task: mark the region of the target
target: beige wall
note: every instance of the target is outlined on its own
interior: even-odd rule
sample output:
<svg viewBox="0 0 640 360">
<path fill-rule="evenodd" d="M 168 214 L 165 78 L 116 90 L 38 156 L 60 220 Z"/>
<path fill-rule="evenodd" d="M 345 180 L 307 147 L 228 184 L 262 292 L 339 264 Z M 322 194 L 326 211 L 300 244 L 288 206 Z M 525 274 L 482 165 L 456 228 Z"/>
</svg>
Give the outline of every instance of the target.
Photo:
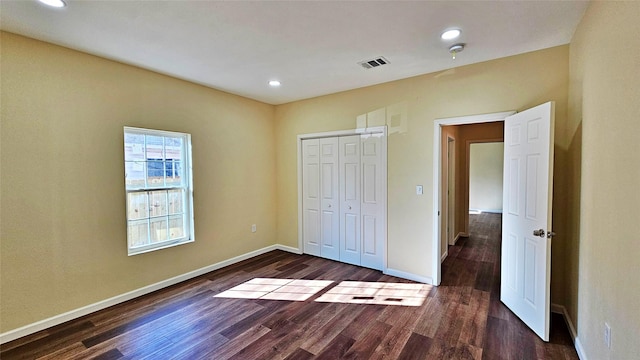
<svg viewBox="0 0 640 360">
<path fill-rule="evenodd" d="M 133 67 L 7 33 L 1 33 L 1 215 L 0 227 L 1 279 L 1 333 L 22 326 L 276 243 L 274 107 Z M 124 125 L 192 133 L 195 199 L 195 243 L 131 257 L 127 257 L 123 155 L 123 129 Z M 254 222 L 258 230 L 255 234 L 250 231 Z"/>
<path fill-rule="evenodd" d="M 502 211 L 503 169 L 503 161 L 504 147 L 502 142 L 490 142 L 488 143 L 474 143 L 470 144 L 469 180 L 469 208 L 472 209 Z"/>
<path fill-rule="evenodd" d="M 570 117 L 567 123 L 566 156 L 573 161 L 581 161 L 581 165 L 572 167 L 568 183 L 569 195 L 567 203 L 568 215 L 567 220 L 574 233 L 570 240 L 570 253 L 567 257 L 567 305 L 572 318 L 577 320 L 578 337 L 588 359 L 637 359 L 640 353 L 640 308 L 638 304 L 640 297 L 639 259 L 640 243 L 636 226 L 640 221 L 638 206 L 640 202 L 640 85 L 640 1 L 625 2 L 592 2 L 576 31 L 570 49 Z M 612 327 L 612 348 L 607 350 L 603 340 L 604 322 Z"/>
<path fill-rule="evenodd" d="M 510 110 L 523 110 L 551 100 L 556 101 L 556 136 L 562 138 L 566 120 L 568 85 L 568 45 L 453 69 L 446 72 L 426 75 L 278 106 L 276 110 L 276 141 L 278 192 L 278 241 L 289 246 L 297 246 L 297 180 L 296 135 L 307 133 L 355 128 L 357 115 L 394 104 L 406 104 L 407 114 L 406 131 L 389 135 L 388 142 L 388 264 L 390 268 L 426 277 L 432 277 L 433 231 L 433 200 L 432 196 L 433 176 L 433 120 L 441 118 L 488 113 Z M 415 195 L 415 187 L 418 183 L 426 186 L 424 195 Z M 559 302 L 564 299 L 552 299 Z"/>
</svg>

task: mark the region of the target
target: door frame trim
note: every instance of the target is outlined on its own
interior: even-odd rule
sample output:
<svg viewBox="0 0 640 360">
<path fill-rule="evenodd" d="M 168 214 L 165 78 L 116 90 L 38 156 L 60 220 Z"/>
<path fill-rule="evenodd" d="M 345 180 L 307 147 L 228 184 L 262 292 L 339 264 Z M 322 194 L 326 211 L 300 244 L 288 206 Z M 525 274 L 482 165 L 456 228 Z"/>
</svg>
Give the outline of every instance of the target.
<svg viewBox="0 0 640 360">
<path fill-rule="evenodd" d="M 450 237 L 457 240 L 457 234 L 454 236 L 453 232 L 449 233 L 451 223 L 452 219 L 448 218 L 451 211 L 450 206 L 453 205 L 449 203 L 449 197 L 451 190 L 450 185 L 449 187 L 451 181 L 450 177 L 451 169 L 451 157 L 455 160 L 456 154 L 456 140 L 454 136 L 447 135 L 446 139 L 447 143 L 447 184 L 442 186 L 447 190 L 447 199 L 443 202 L 446 204 L 444 212 L 445 220 L 446 232 L 447 236 L 445 236 L 446 240 L 447 246 L 449 245 L 451 241 Z M 460 176 L 456 172 L 455 166 L 453 166 L 454 170 L 454 174 L 453 181 L 456 181 L 456 176 Z M 453 210 L 455 215 L 455 207 L 456 191 L 454 191 L 454 199 Z M 453 143 L 453 157 L 451 153 L 449 146 L 452 141 Z M 441 259 L 441 263 L 445 259 L 448 254 L 448 251 L 447 250 Z M 454 215 L 453 224 L 455 226 L 455 217 Z M 454 185 L 454 189 L 458 190 Z M 455 231 L 455 228 L 452 230 Z M 455 244 L 455 241 L 452 242 Z"/>
<path fill-rule="evenodd" d="M 381 166 L 384 173 L 382 188 L 383 197 L 382 202 L 384 207 L 383 216 L 384 231 L 383 258 L 383 273 L 387 272 L 388 223 L 387 208 L 388 210 L 387 191 L 387 140 L 388 134 L 387 125 L 374 127 L 334 131 L 303 134 L 297 135 L 297 178 L 298 214 L 297 218 L 298 236 L 298 249 L 300 253 L 304 253 L 303 235 L 303 208 L 302 199 L 303 201 L 302 190 L 303 183 L 302 174 L 302 140 L 309 139 L 333 137 L 356 135 L 377 134 L 382 133 L 383 138 L 381 142 L 382 148 L 382 161 Z"/>
<path fill-rule="evenodd" d="M 504 121 L 506 117 L 515 114 L 516 110 L 503 112 L 466 116 L 446 118 L 439 118 L 434 120 L 433 159 L 433 233 L 432 241 L 433 247 L 432 249 L 433 285 L 439 286 L 441 282 L 441 264 L 440 260 L 441 246 L 441 230 L 440 217 L 443 210 L 441 209 L 442 195 L 442 186 L 441 181 L 442 171 L 441 154 L 442 140 L 442 126 L 457 125 L 464 125 L 500 121 Z"/>
</svg>

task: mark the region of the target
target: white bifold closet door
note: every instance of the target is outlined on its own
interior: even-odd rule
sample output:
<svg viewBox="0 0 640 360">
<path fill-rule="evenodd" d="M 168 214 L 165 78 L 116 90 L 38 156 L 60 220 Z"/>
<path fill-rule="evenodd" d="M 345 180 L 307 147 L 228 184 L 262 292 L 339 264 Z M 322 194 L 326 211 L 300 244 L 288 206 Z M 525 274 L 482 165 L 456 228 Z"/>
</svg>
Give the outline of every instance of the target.
<svg viewBox="0 0 640 360">
<path fill-rule="evenodd" d="M 320 176 L 319 143 L 319 139 L 302 140 L 303 176 L 303 199 L 302 203 L 303 209 L 303 230 L 304 252 L 311 255 L 320 256 L 321 252 L 320 241 L 320 215 L 319 211 L 320 207 Z"/>
<path fill-rule="evenodd" d="M 383 184 L 385 175 L 383 171 L 382 161 L 383 157 L 382 150 L 382 133 L 361 135 L 361 204 L 360 208 L 361 220 L 361 237 L 362 241 L 361 260 L 361 265 L 369 268 L 382 269 L 386 229 L 383 198 L 384 194 Z"/>
<path fill-rule="evenodd" d="M 361 239 L 360 216 L 360 190 L 361 185 L 360 172 L 360 135 L 339 137 L 340 189 L 340 261 L 357 265 L 361 265 Z"/>
<path fill-rule="evenodd" d="M 378 133 L 302 140 L 302 229 L 304 252 L 308 254 L 382 270 L 384 266 L 384 249 L 386 238 L 384 190 L 386 173 L 383 164 L 383 133 Z"/>
<path fill-rule="evenodd" d="M 339 260 L 339 210 L 338 143 L 338 138 L 325 138 L 319 140 L 320 148 L 320 158 L 321 218 L 321 256 L 327 258 L 335 260 Z"/>
<path fill-rule="evenodd" d="M 303 140 L 302 145 L 303 169 L 303 216 L 304 228 L 303 232 L 305 253 L 335 260 L 339 260 L 339 209 L 338 198 L 339 194 L 338 175 L 338 138 L 324 138 L 322 139 L 311 139 Z"/>
</svg>

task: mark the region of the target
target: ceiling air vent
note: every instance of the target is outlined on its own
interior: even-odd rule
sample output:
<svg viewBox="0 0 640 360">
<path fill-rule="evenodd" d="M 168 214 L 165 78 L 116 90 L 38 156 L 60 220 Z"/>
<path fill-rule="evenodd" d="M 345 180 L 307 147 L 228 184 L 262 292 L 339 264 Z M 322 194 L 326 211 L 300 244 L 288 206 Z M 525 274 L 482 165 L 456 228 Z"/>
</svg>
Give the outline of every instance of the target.
<svg viewBox="0 0 640 360">
<path fill-rule="evenodd" d="M 389 62 L 388 60 L 383 57 L 378 57 L 376 58 L 371 60 L 367 60 L 357 63 L 361 66 L 366 69 L 369 69 L 377 67 L 388 64 Z"/>
</svg>

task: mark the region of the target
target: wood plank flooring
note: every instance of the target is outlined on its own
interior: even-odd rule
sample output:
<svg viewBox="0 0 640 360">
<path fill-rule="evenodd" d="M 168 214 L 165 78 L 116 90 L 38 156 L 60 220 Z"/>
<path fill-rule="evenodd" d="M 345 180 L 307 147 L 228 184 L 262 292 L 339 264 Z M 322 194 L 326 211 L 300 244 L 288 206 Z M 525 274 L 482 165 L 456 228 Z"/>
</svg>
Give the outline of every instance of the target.
<svg viewBox="0 0 640 360">
<path fill-rule="evenodd" d="M 344 280 L 408 283 L 412 282 L 384 275 L 376 271 L 304 255 L 294 255 L 277 250 L 130 301 L 2 345 L 0 351 L 0 359 L 340 359 L 578 359 L 563 319 L 555 313 L 552 318 L 551 341 L 545 344 L 499 301 L 500 216 L 492 214 L 470 215 L 471 236 L 450 247 L 448 257 L 443 264 L 443 279 L 441 287 L 431 287 L 423 304 L 419 307 L 315 302 L 318 297 Z M 256 277 L 334 280 L 332 284 L 305 301 L 292 301 L 220 298 L 215 295 Z"/>
</svg>

